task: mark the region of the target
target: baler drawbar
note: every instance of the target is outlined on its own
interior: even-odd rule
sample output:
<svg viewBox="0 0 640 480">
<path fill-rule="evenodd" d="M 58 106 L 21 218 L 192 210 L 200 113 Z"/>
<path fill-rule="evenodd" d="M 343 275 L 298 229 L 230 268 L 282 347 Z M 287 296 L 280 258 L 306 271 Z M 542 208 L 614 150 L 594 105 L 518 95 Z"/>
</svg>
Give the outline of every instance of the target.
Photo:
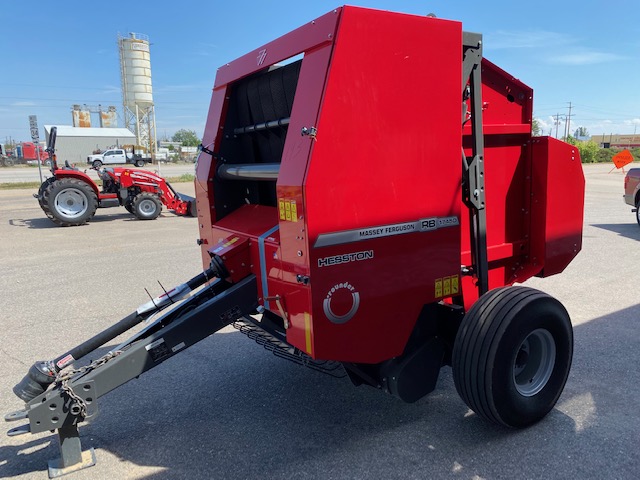
<svg viewBox="0 0 640 480">
<path fill-rule="evenodd" d="M 434 390 L 441 367 L 451 366 L 456 390 L 469 407 L 482 418 L 507 427 L 522 428 L 541 420 L 557 403 L 569 375 L 573 350 L 572 324 L 565 308 L 549 295 L 517 283 L 562 272 L 581 249 L 584 183 L 578 149 L 550 137 L 532 137 L 533 90 L 482 57 L 482 35 L 463 31 L 460 22 L 346 6 L 336 9 L 218 69 L 195 179 L 199 237 L 205 272 L 146 304 L 109 329 L 51 361 L 37 362 L 14 390 L 27 405 L 6 420 L 28 419 L 29 424 L 10 430 L 9 435 L 58 430 L 62 457 L 49 465 L 53 477 L 96 463 L 91 451 L 82 453 L 77 426 L 96 412 L 98 398 L 229 324 L 280 356 L 334 376 L 347 375 L 355 385 L 369 385 L 412 403 Z M 73 363 L 166 307 L 166 312 L 105 355 L 85 366 L 75 367 Z"/>
</svg>

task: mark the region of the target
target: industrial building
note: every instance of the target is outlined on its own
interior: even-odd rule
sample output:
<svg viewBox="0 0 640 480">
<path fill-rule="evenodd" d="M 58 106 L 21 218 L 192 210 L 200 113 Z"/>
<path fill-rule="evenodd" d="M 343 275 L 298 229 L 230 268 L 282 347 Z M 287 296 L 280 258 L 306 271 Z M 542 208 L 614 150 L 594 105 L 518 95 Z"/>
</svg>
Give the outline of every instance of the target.
<svg viewBox="0 0 640 480">
<path fill-rule="evenodd" d="M 603 135 L 592 135 L 590 139 L 603 148 L 629 148 L 640 147 L 640 135 L 630 134 L 623 135 L 617 134 L 607 134 Z"/>
<path fill-rule="evenodd" d="M 67 161 L 71 164 L 79 164 L 86 163 L 86 157 L 91 154 L 96 150 L 104 150 L 113 146 L 131 145 L 136 143 L 136 135 L 126 128 L 97 128 L 62 126 L 57 126 L 56 154 L 57 158 L 60 163 Z M 52 125 L 44 125 L 46 140 L 48 141 Z"/>
</svg>

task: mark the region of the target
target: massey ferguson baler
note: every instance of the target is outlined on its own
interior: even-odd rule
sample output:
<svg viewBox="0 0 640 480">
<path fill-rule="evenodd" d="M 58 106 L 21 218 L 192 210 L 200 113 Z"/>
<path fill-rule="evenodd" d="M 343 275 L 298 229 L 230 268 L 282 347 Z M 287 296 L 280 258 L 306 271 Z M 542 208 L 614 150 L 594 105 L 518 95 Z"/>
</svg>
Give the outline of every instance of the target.
<svg viewBox="0 0 640 480">
<path fill-rule="evenodd" d="M 141 307 L 109 329 L 53 360 L 37 362 L 13 391 L 27 403 L 24 409 L 7 416 L 8 420 L 29 419 L 9 434 L 58 430 L 62 457 L 49 465 L 52 476 L 92 464 L 92 451 L 81 453 L 77 425 L 95 413 L 98 398 L 230 323 L 278 355 L 329 374 L 346 372 L 353 383 L 370 385 L 412 403 L 433 390 L 441 367 L 451 365 L 457 391 L 470 408 L 489 421 L 511 427 L 525 427 L 543 418 L 557 402 L 570 372 L 573 344 L 571 321 L 563 305 L 545 293 L 513 283 L 560 273 L 581 249 L 584 179 L 576 148 L 548 137 L 531 137 L 532 90 L 482 57 L 482 35 L 464 32 L 459 22 L 343 6 L 218 69 L 201 151 L 197 164 L 196 197 L 204 272 Z M 79 368 L 73 362 L 170 305 L 174 307 L 103 357 Z"/>
</svg>

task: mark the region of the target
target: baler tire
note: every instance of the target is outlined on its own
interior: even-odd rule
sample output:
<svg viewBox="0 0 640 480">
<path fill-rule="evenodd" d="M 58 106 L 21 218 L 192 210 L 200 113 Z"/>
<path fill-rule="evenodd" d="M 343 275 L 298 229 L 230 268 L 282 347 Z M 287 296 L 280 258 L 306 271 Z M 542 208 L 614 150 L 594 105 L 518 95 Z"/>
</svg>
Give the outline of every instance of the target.
<svg viewBox="0 0 640 480">
<path fill-rule="evenodd" d="M 55 179 L 43 188 L 41 205 L 45 213 L 53 222 L 61 226 L 77 226 L 82 225 L 91 220 L 95 213 L 98 205 L 98 198 L 93 188 L 84 181 L 72 178 L 64 178 L 60 179 Z M 65 197 L 67 203 L 65 212 L 65 206 L 61 204 L 65 201 Z"/>
<path fill-rule="evenodd" d="M 635 206 L 636 210 L 636 219 L 639 226 L 640 226 L 640 196 L 637 201 Z"/>
<path fill-rule="evenodd" d="M 565 386 L 571 365 L 573 352 L 573 335 L 571 322 L 568 313 L 561 303 L 549 295 L 528 287 L 514 286 L 495 289 L 481 296 L 464 317 L 456 336 L 452 356 L 452 366 L 454 382 L 459 395 L 476 414 L 494 423 L 514 428 L 523 428 L 539 421 L 554 407 Z"/>
<path fill-rule="evenodd" d="M 147 192 L 143 192 L 135 196 L 132 205 L 133 209 L 133 213 L 139 220 L 151 220 L 155 219 L 160 215 L 162 208 L 162 204 L 159 198 L 154 194 Z"/>
<path fill-rule="evenodd" d="M 100 160 L 94 160 L 92 164 L 93 168 L 97 168 L 96 169 L 100 168 L 103 164 Z"/>
</svg>

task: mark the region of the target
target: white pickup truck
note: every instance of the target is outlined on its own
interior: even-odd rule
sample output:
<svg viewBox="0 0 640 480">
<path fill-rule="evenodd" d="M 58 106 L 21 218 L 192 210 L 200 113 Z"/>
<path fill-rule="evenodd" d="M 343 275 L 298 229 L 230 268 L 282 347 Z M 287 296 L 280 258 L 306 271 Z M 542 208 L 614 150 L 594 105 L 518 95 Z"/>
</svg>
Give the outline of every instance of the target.
<svg viewBox="0 0 640 480">
<path fill-rule="evenodd" d="M 112 164 L 133 164 L 137 167 L 141 167 L 153 160 L 149 157 L 142 157 L 142 155 L 129 152 L 123 149 L 109 149 L 102 153 L 90 155 L 87 158 L 87 163 L 95 168 L 100 168 L 103 164 L 107 165 Z"/>
</svg>

